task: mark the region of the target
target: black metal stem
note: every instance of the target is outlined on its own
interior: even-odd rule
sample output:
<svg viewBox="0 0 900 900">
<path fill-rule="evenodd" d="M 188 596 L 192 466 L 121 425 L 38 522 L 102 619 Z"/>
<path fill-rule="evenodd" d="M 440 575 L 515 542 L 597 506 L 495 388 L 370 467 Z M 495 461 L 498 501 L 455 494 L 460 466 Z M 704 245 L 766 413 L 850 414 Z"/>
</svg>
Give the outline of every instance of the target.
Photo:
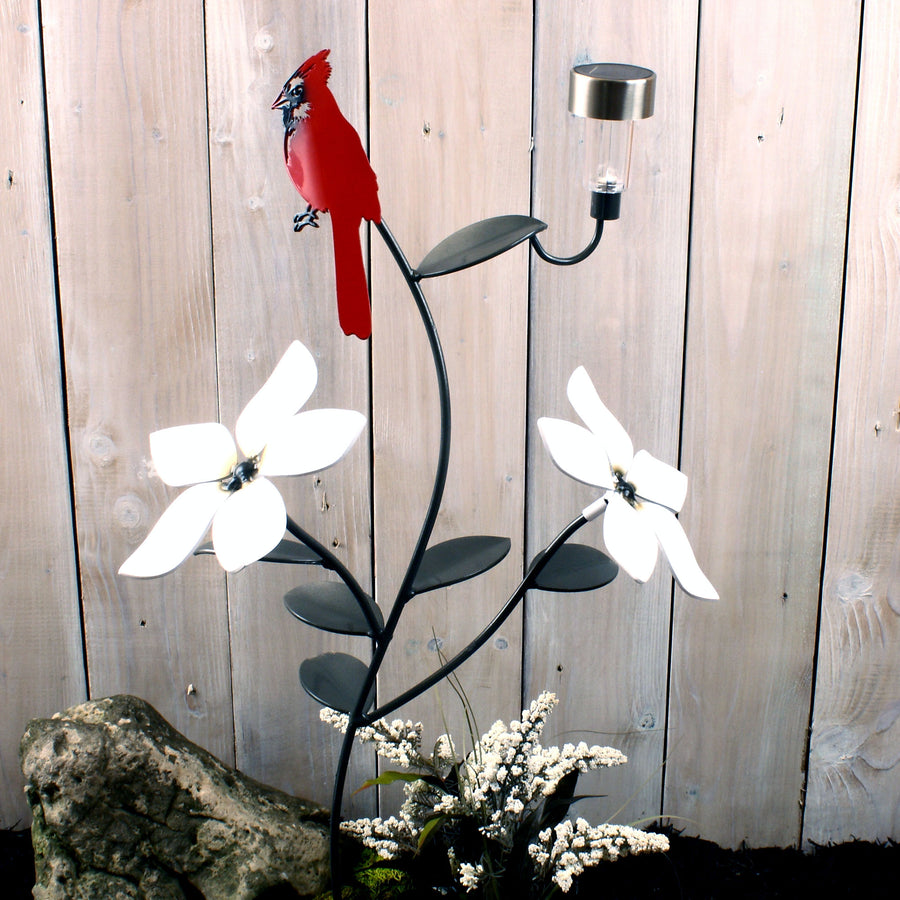
<svg viewBox="0 0 900 900">
<path fill-rule="evenodd" d="M 440 681 L 473 655 L 496 631 L 509 616 L 555 553 L 586 521 L 583 516 L 577 517 L 536 557 L 522 581 L 489 625 L 464 649 L 427 678 L 372 713 L 364 714 L 363 709 L 405 606 L 413 596 L 412 585 L 419 570 L 437 518 L 445 487 L 449 463 L 451 432 L 451 412 L 448 375 L 437 330 L 420 285 L 420 277 L 410 265 L 387 225 L 383 221 L 375 224 L 404 278 L 420 313 L 431 348 L 437 378 L 440 412 L 440 442 L 433 490 L 420 533 L 392 608 L 384 627 L 378 634 L 373 656 L 354 708 L 348 717 L 348 724 L 341 747 L 333 790 L 330 829 L 332 895 L 339 898 L 341 891 L 339 868 L 339 842 L 343 794 L 355 735 L 359 728 L 402 706 Z M 595 233 L 587 247 L 579 253 L 567 258 L 554 256 L 543 249 L 535 234 L 529 239 L 540 259 L 555 265 L 573 265 L 586 259 L 598 246 L 603 232 L 603 213 L 596 215 L 592 205 L 592 214 L 596 221 Z M 352 580 L 350 575 L 329 551 L 322 553 L 315 544 L 311 544 L 299 529 L 292 533 L 326 559 L 357 597 L 369 617 L 370 612 L 341 570 Z"/>
<path fill-rule="evenodd" d="M 378 641 L 356 704 L 348 719 L 348 725 L 341 747 L 333 791 L 330 827 L 330 844 L 332 887 L 333 896 L 339 897 L 341 886 L 339 872 L 339 838 L 343 793 L 354 739 L 357 729 L 366 722 L 363 709 L 405 606 L 413 596 L 412 585 L 420 567 L 437 518 L 444 491 L 449 464 L 451 431 L 451 412 L 448 376 L 438 333 L 417 276 L 386 224 L 382 221 L 376 225 L 406 281 L 421 316 L 431 349 L 437 378 L 440 412 L 440 442 L 433 490 L 420 533 L 393 606 Z"/>
<path fill-rule="evenodd" d="M 438 385 L 440 413 L 440 442 L 433 491 L 417 543 L 409 563 L 404 579 L 398 592 L 398 600 L 405 604 L 412 595 L 412 584 L 419 569 L 436 521 L 444 491 L 449 464 L 451 433 L 451 407 L 448 375 L 437 330 L 417 276 L 385 223 L 381 221 L 376 226 L 402 272 L 421 316 L 431 348 Z"/>
<path fill-rule="evenodd" d="M 301 526 L 288 515 L 286 523 L 288 532 L 320 556 L 323 561 L 323 567 L 336 573 L 352 593 L 365 616 L 371 635 L 376 641 L 380 640 L 381 628 L 372 610 L 369 597 L 349 570 L 329 549 L 301 527 Z"/>
<path fill-rule="evenodd" d="M 332 793 L 332 804 L 329 823 L 330 832 L 329 837 L 329 843 L 332 898 L 340 898 L 342 894 L 342 888 L 339 869 L 340 851 L 340 841 L 341 809 L 346 778 L 355 734 L 360 724 L 351 716 L 342 743 Z"/>
<path fill-rule="evenodd" d="M 549 263 L 561 266 L 567 266 L 576 264 L 587 258 L 597 248 L 602 236 L 605 221 L 601 218 L 596 218 L 595 232 L 589 244 L 580 252 L 570 257 L 558 257 L 551 254 L 543 248 L 536 234 L 530 237 L 530 243 L 539 257 Z"/>
<path fill-rule="evenodd" d="M 587 521 L 583 515 L 579 515 L 560 532 L 557 536 L 534 560 L 517 588 L 491 622 L 461 651 L 430 675 L 406 691 L 364 717 L 364 724 L 369 724 L 391 713 L 412 700 L 436 684 L 467 660 L 484 645 L 510 615 L 529 589 L 533 588 L 535 580 L 554 555 Z"/>
</svg>

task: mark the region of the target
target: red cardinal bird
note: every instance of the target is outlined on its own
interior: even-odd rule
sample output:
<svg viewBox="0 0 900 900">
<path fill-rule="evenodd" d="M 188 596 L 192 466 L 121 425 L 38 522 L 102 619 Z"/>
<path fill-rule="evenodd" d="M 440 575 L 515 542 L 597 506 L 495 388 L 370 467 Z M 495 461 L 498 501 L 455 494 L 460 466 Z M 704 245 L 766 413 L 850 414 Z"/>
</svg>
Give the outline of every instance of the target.
<svg viewBox="0 0 900 900">
<path fill-rule="evenodd" d="M 330 51 L 325 49 L 305 61 L 285 84 L 271 109 L 282 109 L 285 130 L 284 153 L 287 168 L 293 183 L 308 205 L 306 212 L 295 217 L 295 231 L 310 225 L 317 227 L 317 212 L 328 211 L 332 219 L 337 301 L 340 325 L 345 334 L 367 339 L 371 333 L 371 314 L 359 230 L 362 218 L 379 224 L 381 218 L 376 179 L 356 131 L 343 116 L 327 84 L 331 71 L 327 58 Z"/>
</svg>

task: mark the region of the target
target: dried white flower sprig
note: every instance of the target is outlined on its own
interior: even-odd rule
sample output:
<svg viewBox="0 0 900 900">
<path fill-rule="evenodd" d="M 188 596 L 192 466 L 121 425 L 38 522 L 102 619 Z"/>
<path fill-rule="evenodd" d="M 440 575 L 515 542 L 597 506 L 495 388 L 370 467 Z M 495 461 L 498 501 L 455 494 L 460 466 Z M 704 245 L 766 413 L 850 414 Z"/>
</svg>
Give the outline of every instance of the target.
<svg viewBox="0 0 900 900">
<path fill-rule="evenodd" d="M 584 819 L 559 821 L 572 800 L 570 791 L 562 800 L 558 815 L 542 815 L 556 799 L 562 780 L 582 772 L 624 764 L 627 757 L 615 748 L 568 743 L 561 747 L 544 747 L 540 740 L 548 715 L 558 702 L 554 693 L 544 692 L 524 710 L 519 721 L 497 722 L 477 741 L 464 760 L 457 760 L 452 737 L 440 735 L 431 756 L 422 755 L 422 723 L 380 720 L 357 731 L 360 742 L 373 744 L 377 754 L 417 773 L 384 773 L 369 785 L 404 779 L 405 799 L 397 816 L 346 821 L 341 827 L 386 859 L 419 850 L 427 837 L 442 841 L 454 876 L 461 887 L 471 892 L 506 874 L 515 858 L 530 864 L 529 882 L 534 875 L 547 877 L 563 891 L 568 891 L 575 876 L 600 861 L 631 853 L 668 848 L 667 838 L 625 826 L 605 825 L 591 827 Z M 349 717 L 325 708 L 319 717 L 345 733 Z M 457 844 L 456 839 L 468 830 L 481 838 Z"/>
<path fill-rule="evenodd" d="M 431 765 L 431 759 L 421 756 L 420 751 L 423 726 L 421 722 L 415 723 L 398 719 L 389 722 L 381 718 L 369 726 L 359 728 L 356 733 L 356 739 L 361 743 L 372 743 L 377 754 L 406 768 L 424 768 Z M 349 722 L 349 715 L 324 707 L 320 712 L 320 720 L 333 726 L 345 735 Z"/>
<path fill-rule="evenodd" d="M 629 826 L 606 824 L 591 826 L 584 818 L 578 818 L 574 824 L 569 819 L 561 822 L 553 828 L 546 828 L 539 833 L 537 842 L 530 844 L 527 851 L 542 874 L 550 874 L 551 878 L 563 892 L 568 892 L 575 878 L 587 868 L 605 860 L 615 860 L 625 855 L 655 851 L 666 852 L 669 848 L 668 839 L 663 835 L 645 832 Z"/>
<path fill-rule="evenodd" d="M 521 818 L 532 803 L 552 795 L 563 778 L 575 771 L 584 772 L 599 768 L 624 764 L 628 759 L 619 751 L 610 747 L 566 744 L 562 747 L 542 748 L 540 739 L 547 717 L 559 700 L 553 693 L 543 692 L 522 714 L 522 721 L 511 721 L 508 726 L 497 720 L 468 756 L 462 769 L 460 781 L 461 799 L 478 814 L 482 821 L 481 831 L 485 836 L 496 840 L 505 847 L 511 847 Z"/>
</svg>

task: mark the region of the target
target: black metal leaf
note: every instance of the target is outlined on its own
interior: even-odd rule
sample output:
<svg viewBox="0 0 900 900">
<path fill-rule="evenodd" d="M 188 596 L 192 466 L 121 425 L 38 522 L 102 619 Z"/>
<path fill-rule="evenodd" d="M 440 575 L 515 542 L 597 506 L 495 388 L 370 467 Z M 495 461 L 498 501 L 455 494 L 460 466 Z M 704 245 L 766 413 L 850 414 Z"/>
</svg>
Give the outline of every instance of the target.
<svg viewBox="0 0 900 900">
<path fill-rule="evenodd" d="M 351 590 L 342 582 L 322 582 L 295 587 L 284 596 L 284 603 L 289 612 L 302 621 L 319 629 L 340 634 L 373 636 L 373 631 L 363 610 Z M 365 601 L 376 619 L 379 631 L 383 628 L 384 623 L 381 611 L 367 596 Z"/>
<path fill-rule="evenodd" d="M 565 544 L 556 553 L 537 577 L 535 585 L 539 589 L 558 592 L 575 592 L 597 589 L 610 583 L 618 573 L 618 565 L 605 554 L 595 548 L 580 544 Z"/>
<path fill-rule="evenodd" d="M 427 549 L 423 557 L 422 563 L 413 583 L 413 592 L 417 594 L 452 585 L 474 577 L 492 568 L 505 558 L 511 547 L 510 538 L 491 536 L 467 536 L 440 543 Z"/>
<path fill-rule="evenodd" d="M 262 557 L 260 561 L 281 563 L 315 565 L 322 564 L 321 557 L 303 544 L 295 541 L 284 539 L 271 551 Z M 215 553 L 212 542 L 208 542 L 198 546 L 194 553 L 198 555 Z"/>
<path fill-rule="evenodd" d="M 522 215 L 506 215 L 483 220 L 462 228 L 439 243 L 424 257 L 415 272 L 421 278 L 433 277 L 464 269 L 487 260 L 505 252 L 533 235 L 546 229 L 548 225 L 537 219 Z"/>
<path fill-rule="evenodd" d="M 340 653 L 327 653 L 303 662 L 299 669 L 300 682 L 304 690 L 316 701 L 344 713 L 349 713 L 353 710 L 367 675 L 367 666 L 360 660 L 348 654 Z M 363 713 L 369 711 L 374 703 L 375 684 L 373 684 L 363 709 Z"/>
</svg>

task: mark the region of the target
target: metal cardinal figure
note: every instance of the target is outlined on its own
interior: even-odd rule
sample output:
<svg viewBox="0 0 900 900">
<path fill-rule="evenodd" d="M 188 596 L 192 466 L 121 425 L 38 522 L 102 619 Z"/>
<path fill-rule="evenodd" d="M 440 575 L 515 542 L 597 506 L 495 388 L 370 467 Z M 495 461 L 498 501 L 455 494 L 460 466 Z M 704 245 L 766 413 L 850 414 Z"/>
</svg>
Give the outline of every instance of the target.
<svg viewBox="0 0 900 900">
<path fill-rule="evenodd" d="M 359 232 L 362 218 L 377 224 L 381 221 L 377 182 L 357 132 L 343 116 L 327 84 L 331 71 L 327 48 L 306 60 L 287 81 L 271 109 L 282 109 L 285 132 L 284 143 L 285 163 L 294 185 L 308 205 L 306 212 L 294 217 L 296 232 L 307 226 L 317 227 L 318 212 L 330 212 L 332 221 L 337 299 L 340 326 L 346 335 L 353 334 L 364 340 L 371 335 L 371 310 Z"/>
</svg>

